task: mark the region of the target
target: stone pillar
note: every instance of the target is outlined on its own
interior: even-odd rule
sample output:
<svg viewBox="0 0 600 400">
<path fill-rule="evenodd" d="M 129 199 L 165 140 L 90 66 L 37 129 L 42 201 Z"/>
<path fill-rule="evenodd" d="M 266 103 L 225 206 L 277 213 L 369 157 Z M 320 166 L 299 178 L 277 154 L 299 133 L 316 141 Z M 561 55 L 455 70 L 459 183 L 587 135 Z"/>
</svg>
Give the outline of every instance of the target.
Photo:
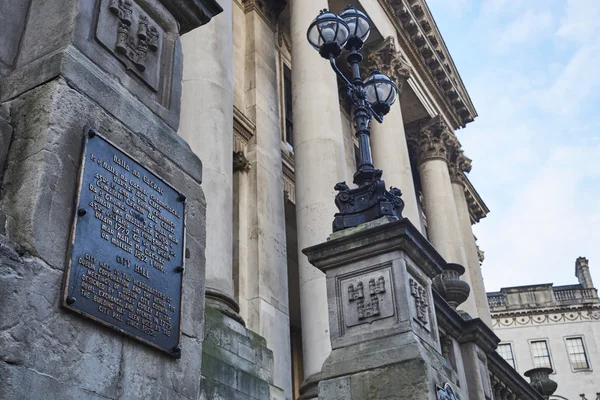
<svg viewBox="0 0 600 400">
<path fill-rule="evenodd" d="M 400 103 L 399 99 L 392 106 L 390 112 L 385 117 L 385 123 L 380 124 L 374 120 L 371 123 L 371 142 L 373 162 L 376 168 L 384 170 L 383 178 L 387 186 L 393 186 L 399 188 L 402 192 L 402 198 L 405 203 L 403 216 L 407 218 L 420 230 L 421 226 L 420 218 L 414 186 L 413 178 Z M 389 37 L 381 45 L 371 49 L 368 60 L 371 65 L 378 68 L 395 82 L 399 89 L 399 98 L 401 94 L 401 88 L 409 76 L 410 70 L 397 51 L 393 38 Z"/>
<path fill-rule="evenodd" d="M 478 251 L 471 225 L 471 221 L 465 194 L 465 178 L 464 173 L 469 172 L 471 168 L 470 159 L 465 156 L 461 150 L 450 162 L 450 173 L 455 202 L 457 209 L 459 219 L 460 229 L 468 263 L 465 266 L 467 279 L 471 288 L 471 297 L 474 297 L 477 310 L 476 316 L 480 318 L 490 327 L 492 327 L 492 322 L 480 264 Z"/>
<path fill-rule="evenodd" d="M 445 262 L 429 243 L 406 218 L 396 221 L 387 216 L 331 235 L 327 241 L 304 250 L 313 264 L 326 273 L 329 310 L 330 334 L 333 350 L 324 364 L 319 385 L 319 399 L 358 399 L 371 400 L 399 398 L 406 400 L 439 400 L 436 387 L 446 387 L 445 383 L 459 381 L 441 354 L 435 305 L 431 279 L 439 275 Z M 467 398 L 466 388 L 452 387 L 459 398 Z"/>
<path fill-rule="evenodd" d="M 292 383 L 287 262 L 283 177 L 281 147 L 281 129 L 278 108 L 279 95 L 277 73 L 277 48 L 274 30 L 278 17 L 276 2 L 262 2 L 247 0 L 245 4 L 245 28 L 244 73 L 245 88 L 244 99 L 244 113 L 255 125 L 256 134 L 250 140 L 247 147 L 247 157 L 252 166 L 248 173 L 247 228 L 244 233 L 247 249 L 246 271 L 241 271 L 247 305 L 246 320 L 249 328 L 264 337 L 274 356 L 274 384 L 284 390 L 287 398 L 292 398 Z"/>
<path fill-rule="evenodd" d="M 0 313 L 3 327 L 0 339 L 0 399 L 54 398 L 58 399 L 199 398 L 204 326 L 205 221 L 206 203 L 202 188 L 202 163 L 178 134 L 182 62 L 179 35 L 205 23 L 221 9 L 214 0 L 138 1 L 23 0 L 9 2 L 15 7 L 2 7 L 2 29 L 2 51 L 14 50 L 14 64 L 1 71 L 0 118 L 0 158 L 4 157 L 4 132 L 13 131 L 0 188 Z M 182 272 L 180 350 L 172 346 L 170 355 L 181 355 L 179 360 L 136 339 L 149 340 L 169 332 L 166 318 L 158 328 L 157 319 L 171 313 L 168 320 L 179 323 L 176 312 L 162 300 L 162 281 Z M 186 236 L 168 239 L 177 257 L 153 250 L 155 241 L 166 244 L 156 222 L 165 205 L 185 198 L 161 198 L 165 181 L 185 195 Z M 87 135 L 87 144 L 102 141 L 105 153 L 94 157 L 102 168 L 95 178 L 79 176 L 84 153 L 84 126 L 92 127 L 97 135 Z M 69 264 L 75 220 L 85 259 Z M 66 299 L 61 288 L 68 266 L 72 271 L 73 293 Z M 79 230 L 82 217 L 104 222 L 101 230 Z M 139 243 L 163 268 L 133 253 L 133 242 Z M 115 330 L 75 312 L 79 304 L 87 305 L 86 313 L 120 330 Z M 80 193 L 99 193 L 90 203 L 77 205 Z M 152 171 L 159 178 L 141 179 L 141 166 Z M 143 224 L 145 242 L 134 232 Z M 20 31 L 11 28 L 25 14 Z M 126 152 L 130 162 L 115 157 Z M 172 307 L 179 306 L 179 292 L 173 302 Z M 91 151 L 83 170 L 90 167 Z M 179 268 L 185 256 L 185 272 Z M 108 239 L 101 247 L 96 240 Z M 100 176 L 110 182 L 103 186 Z"/>
<path fill-rule="evenodd" d="M 232 0 L 219 1 L 224 12 L 203 30 L 196 30 L 188 33 L 181 38 L 184 60 L 180 134 L 189 144 L 192 149 L 203 161 L 204 168 L 203 181 L 207 203 L 207 230 L 211 234 L 207 235 L 206 257 L 207 261 L 206 284 L 207 305 L 212 306 L 242 323 L 237 302 L 234 299 L 232 270 L 233 214 L 232 192 L 233 174 L 233 53 Z"/>
<path fill-rule="evenodd" d="M 291 5 L 292 75 L 293 82 L 294 144 L 296 191 L 296 208 L 298 239 L 298 246 L 300 250 L 325 240 L 332 231 L 332 220 L 337 210 L 333 201 L 335 197 L 334 185 L 344 177 L 344 148 L 336 78 L 328 63 L 307 42 L 306 33 L 309 26 L 320 10 L 329 6 L 327 0 L 292 0 Z M 305 379 L 320 372 L 323 363 L 330 351 L 329 329 L 327 311 L 327 300 L 324 274 L 312 266 L 299 250 L 299 270 Z M 316 386 L 313 391 L 316 398 Z"/>
<path fill-rule="evenodd" d="M 458 213 L 451 182 L 448 165 L 448 161 L 460 150 L 460 144 L 452 131 L 446 125 L 440 117 L 438 116 L 421 126 L 418 132 L 412 132 L 409 139 L 412 154 L 417 158 L 417 166 L 421 181 L 427 222 L 427 232 L 429 240 L 448 262 L 468 266 L 468 261 L 465 251 Z M 478 316 L 474 296 L 471 296 L 459 307 L 474 317 Z M 470 275 L 465 273 L 464 280 L 471 286 Z"/>
</svg>

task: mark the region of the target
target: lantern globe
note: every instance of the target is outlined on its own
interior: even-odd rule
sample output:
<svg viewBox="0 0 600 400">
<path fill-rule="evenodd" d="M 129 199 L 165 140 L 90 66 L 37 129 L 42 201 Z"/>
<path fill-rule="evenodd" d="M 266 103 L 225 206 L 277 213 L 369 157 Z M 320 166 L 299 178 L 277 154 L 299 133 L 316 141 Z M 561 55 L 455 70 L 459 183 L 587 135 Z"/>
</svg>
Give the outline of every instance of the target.
<svg viewBox="0 0 600 400">
<path fill-rule="evenodd" d="M 392 104 L 396 101 L 397 95 L 397 87 L 390 78 L 376 70 L 374 70 L 369 78 L 364 81 L 364 87 L 366 95 L 366 99 L 376 113 L 383 116 L 388 113 Z"/>
<path fill-rule="evenodd" d="M 341 53 L 343 47 L 345 46 L 349 36 L 349 27 L 341 17 L 324 9 L 320 13 L 310 25 L 307 32 L 307 38 L 312 47 L 319 51 L 319 54 L 326 59 L 337 58 Z"/>
<path fill-rule="evenodd" d="M 369 36 L 371 31 L 370 21 L 364 13 L 351 6 L 347 6 L 345 10 L 339 16 L 347 23 L 349 30 L 349 35 L 346 47 L 349 50 L 353 48 L 357 50 L 361 48 Z"/>
</svg>

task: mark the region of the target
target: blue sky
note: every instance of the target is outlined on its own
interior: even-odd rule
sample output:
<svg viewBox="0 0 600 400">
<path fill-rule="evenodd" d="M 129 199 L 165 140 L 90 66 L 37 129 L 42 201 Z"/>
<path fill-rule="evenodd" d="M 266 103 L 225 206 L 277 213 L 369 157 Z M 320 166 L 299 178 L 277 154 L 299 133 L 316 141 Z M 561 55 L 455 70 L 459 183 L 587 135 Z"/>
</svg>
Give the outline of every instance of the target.
<svg viewBox="0 0 600 400">
<path fill-rule="evenodd" d="M 600 283 L 600 0 L 428 0 L 428 4 L 480 117 L 457 133 L 467 156 L 473 159 L 473 170 L 468 176 L 492 212 L 474 228 L 480 248 L 486 253 L 482 267 L 487 291 L 497 290 L 502 287 L 540 283 L 575 284 L 574 263 L 578 256 L 587 256 L 596 286 Z"/>
</svg>

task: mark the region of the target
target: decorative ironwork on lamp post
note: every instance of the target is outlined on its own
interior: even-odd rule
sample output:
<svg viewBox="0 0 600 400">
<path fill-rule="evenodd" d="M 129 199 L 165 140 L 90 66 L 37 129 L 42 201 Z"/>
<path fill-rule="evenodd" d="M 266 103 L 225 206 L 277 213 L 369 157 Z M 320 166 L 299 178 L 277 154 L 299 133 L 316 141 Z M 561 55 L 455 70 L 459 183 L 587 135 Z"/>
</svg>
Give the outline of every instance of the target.
<svg viewBox="0 0 600 400">
<path fill-rule="evenodd" d="M 335 199 L 335 203 L 339 210 L 333 221 L 333 232 L 356 226 L 386 216 L 401 218 L 404 205 L 399 189 L 393 187 L 386 191 L 381 170 L 375 168 L 372 161 L 370 143 L 370 123 L 372 118 L 381 123 L 397 98 L 398 88 L 388 77 L 373 68 L 370 76 L 363 81 L 359 68 L 364 56 L 359 52 L 370 33 L 370 22 L 366 15 L 349 5 L 343 12 L 338 15 L 324 9 L 310 25 L 307 34 L 308 41 L 317 50 L 322 57 L 329 60 L 332 68 L 346 85 L 347 95 L 353 106 L 353 117 L 355 132 L 359 145 L 359 160 L 353 181 L 359 187 L 351 189 L 345 182 L 336 183 L 335 188 L 338 192 Z M 350 80 L 337 67 L 335 59 L 342 54 L 342 47 L 348 51 L 347 60 L 352 72 Z"/>
</svg>

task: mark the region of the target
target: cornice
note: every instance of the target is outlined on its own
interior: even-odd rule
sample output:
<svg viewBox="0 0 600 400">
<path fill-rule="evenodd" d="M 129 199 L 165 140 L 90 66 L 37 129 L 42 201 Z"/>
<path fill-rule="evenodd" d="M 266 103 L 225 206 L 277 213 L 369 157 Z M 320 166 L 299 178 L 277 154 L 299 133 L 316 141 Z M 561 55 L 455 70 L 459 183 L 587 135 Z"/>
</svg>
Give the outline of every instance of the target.
<svg viewBox="0 0 600 400">
<path fill-rule="evenodd" d="M 464 126 L 475 119 L 477 113 L 467 92 L 426 3 L 422 0 L 378 0 L 398 32 L 399 43 L 403 48 L 416 71 L 423 79 L 430 92 L 444 108 L 444 114 L 451 120 L 454 130 Z"/>
<path fill-rule="evenodd" d="M 235 136 L 236 134 L 245 146 L 253 137 L 255 133 L 256 129 L 256 125 L 240 110 L 234 106 L 234 110 L 233 130 Z"/>
<path fill-rule="evenodd" d="M 554 307 L 546 307 L 522 309 L 504 310 L 499 310 L 497 311 L 491 310 L 491 314 L 492 318 L 517 317 L 531 315 L 539 315 L 555 313 L 565 313 L 583 311 L 600 311 L 600 303 L 588 303 L 586 304 L 579 304 L 575 305 L 571 304 L 563 305 L 558 305 Z"/>
<path fill-rule="evenodd" d="M 515 310 L 511 311 L 491 312 L 494 328 L 506 328 L 533 325 L 547 325 L 557 323 L 566 323 L 585 322 L 600 321 L 600 305 L 567 306 L 532 310 L 519 311 Z"/>
<path fill-rule="evenodd" d="M 269 26 L 274 33 L 277 29 L 277 23 L 279 16 L 284 9 L 287 3 L 287 0 L 241 0 L 241 5 L 245 13 L 256 11 Z"/>
<path fill-rule="evenodd" d="M 463 176 L 462 181 L 464 185 L 464 190 L 468 208 L 471 222 L 472 225 L 478 223 L 481 219 L 485 218 L 490 211 L 468 178 L 464 173 Z"/>
</svg>

